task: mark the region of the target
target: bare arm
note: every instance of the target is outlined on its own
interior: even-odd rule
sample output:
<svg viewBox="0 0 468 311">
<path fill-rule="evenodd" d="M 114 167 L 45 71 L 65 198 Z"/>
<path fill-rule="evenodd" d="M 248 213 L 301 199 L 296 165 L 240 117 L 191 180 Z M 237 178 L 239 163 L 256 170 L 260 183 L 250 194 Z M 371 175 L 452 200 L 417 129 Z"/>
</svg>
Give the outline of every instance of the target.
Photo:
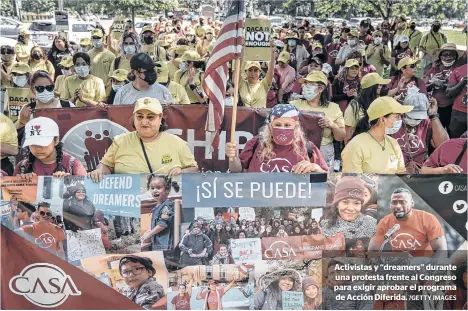
<svg viewBox="0 0 468 311">
<path fill-rule="evenodd" d="M 18 151 L 18 146 L 15 146 L 5 143 L 2 142 L 1 145 L 1 155 L 4 156 L 14 156 L 18 154 L 19 150 Z"/>
<path fill-rule="evenodd" d="M 445 236 L 441 236 L 441 237 L 435 239 L 431 241 L 430 242 L 431 246 L 434 251 L 434 253 L 433 257 L 443 257 L 443 258 L 447 257 L 447 242 Z"/>
<path fill-rule="evenodd" d="M 431 143 L 434 148 L 436 148 L 446 141 L 449 140 L 449 136 L 447 132 L 441 123 L 439 119 L 440 118 L 433 118 L 435 119 L 431 120 L 432 126 L 432 138 Z"/>
<path fill-rule="evenodd" d="M 224 289 L 224 294 L 230 290 L 230 289 L 234 287 L 235 281 L 236 280 L 232 280 L 230 284 Z"/>
<path fill-rule="evenodd" d="M 345 144 L 349 143 L 348 142 L 351 138 L 354 132 L 354 127 L 349 126 L 345 126 L 346 136 L 344 140 Z"/>
<path fill-rule="evenodd" d="M 371 251 L 379 251 L 381 247 L 382 243 L 380 243 L 374 240 L 375 239 L 370 239 L 372 240 L 369 243 L 368 249 L 369 253 Z"/>
<path fill-rule="evenodd" d="M 270 62 L 268 66 L 268 70 L 266 74 L 265 79 L 269 85 L 271 85 L 273 80 L 274 71 L 275 63 L 275 49 L 273 45 L 271 48 L 271 53 Z"/>
<path fill-rule="evenodd" d="M 448 85 L 446 91 L 447 96 L 451 98 L 454 98 L 460 94 L 466 86 L 467 82 L 467 78 L 466 77 L 462 79 L 461 78 L 460 82 L 454 85 Z"/>
<path fill-rule="evenodd" d="M 200 290 L 196 298 L 198 300 L 204 299 L 203 297 L 202 299 L 203 289 L 205 288 L 200 289 Z"/>
<path fill-rule="evenodd" d="M 186 167 L 188 168 L 183 168 L 182 171 L 182 173 L 197 173 L 199 171 L 198 168 L 199 167 Z"/>
<path fill-rule="evenodd" d="M 332 131 L 334 139 L 338 141 L 342 141 L 345 140 L 346 136 L 346 133 L 345 128 L 340 128 L 336 123 L 332 123 L 335 125 L 332 127 Z"/>
</svg>

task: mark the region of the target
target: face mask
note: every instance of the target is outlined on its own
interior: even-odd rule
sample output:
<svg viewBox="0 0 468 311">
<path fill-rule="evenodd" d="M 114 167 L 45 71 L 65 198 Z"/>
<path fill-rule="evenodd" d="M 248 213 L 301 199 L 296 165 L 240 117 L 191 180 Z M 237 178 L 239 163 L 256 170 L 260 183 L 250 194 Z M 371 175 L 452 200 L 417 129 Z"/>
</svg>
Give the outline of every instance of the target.
<svg viewBox="0 0 468 311">
<path fill-rule="evenodd" d="M 438 32 L 439 31 L 441 26 L 437 25 L 438 26 L 432 26 L 432 30 L 435 32 Z"/>
<path fill-rule="evenodd" d="M 335 38 L 334 40 L 333 38 L 333 43 L 340 43 L 340 39 L 339 38 Z"/>
<path fill-rule="evenodd" d="M 93 47 L 98 49 L 102 47 L 102 40 L 100 39 L 93 39 L 92 41 Z"/>
<path fill-rule="evenodd" d="M 385 128 L 387 136 L 388 135 L 392 135 L 398 132 L 402 125 L 402 120 L 398 120 L 393 123 L 393 127 L 391 128 Z"/>
<path fill-rule="evenodd" d="M 186 71 L 187 69 L 187 63 L 185 62 L 183 62 L 179 64 L 179 69 L 183 71 Z"/>
<path fill-rule="evenodd" d="M 89 48 L 85 47 L 81 47 L 80 52 L 87 53 L 89 50 Z"/>
<path fill-rule="evenodd" d="M 121 84 L 119 85 L 115 84 L 115 86 L 113 83 L 112 88 L 112 89 L 116 92 L 121 89 L 124 85 L 125 84 Z"/>
<path fill-rule="evenodd" d="M 418 120 L 412 119 L 405 117 L 404 116 L 404 120 L 405 124 L 411 127 L 417 127 L 422 121 L 423 120 Z"/>
<path fill-rule="evenodd" d="M 410 28 L 411 30 L 415 30 L 416 26 L 417 25 L 411 25 Z"/>
<path fill-rule="evenodd" d="M 150 85 L 152 85 L 156 82 L 157 78 L 157 75 L 155 70 L 147 70 L 144 74 L 145 76 L 144 81 Z"/>
<path fill-rule="evenodd" d="M 355 46 L 357 44 L 357 40 L 351 39 L 353 40 L 348 40 L 348 44 L 351 46 Z"/>
<path fill-rule="evenodd" d="M 302 89 L 302 93 L 304 96 L 306 100 L 312 100 L 319 94 L 317 86 L 304 86 Z"/>
<path fill-rule="evenodd" d="M 229 96 L 225 98 L 225 106 L 232 106 L 233 104 L 233 98 L 230 96 Z"/>
<path fill-rule="evenodd" d="M 377 36 L 374 40 L 374 44 L 378 45 L 382 42 L 382 38 L 378 37 Z"/>
<path fill-rule="evenodd" d="M 144 37 L 143 39 L 146 44 L 153 44 L 154 40 L 154 37 L 152 36 L 146 36 L 148 37 Z"/>
<path fill-rule="evenodd" d="M 75 70 L 78 75 L 78 76 L 83 78 L 89 75 L 90 70 L 89 66 L 82 66 L 80 67 L 76 67 Z"/>
<path fill-rule="evenodd" d="M 24 87 L 27 83 L 27 77 L 23 75 L 21 76 L 13 76 L 13 80 L 14 84 L 20 87 Z"/>
<path fill-rule="evenodd" d="M 294 128 L 280 128 L 272 127 L 272 134 L 274 142 L 278 145 L 290 145 L 294 140 Z"/>
<path fill-rule="evenodd" d="M 66 70 L 64 69 L 61 70 L 63 75 L 65 76 L 69 76 L 73 74 L 71 73 L 73 73 L 71 69 Z"/>
<path fill-rule="evenodd" d="M 14 57 L 13 58 L 13 54 L 9 54 L 5 55 L 2 55 L 1 57 L 1 61 L 5 63 L 9 63 L 12 62 Z"/>
<path fill-rule="evenodd" d="M 25 38 L 23 35 L 19 35 L 21 36 L 18 36 L 18 41 L 24 42 Z"/>
<path fill-rule="evenodd" d="M 40 60 L 42 56 L 41 53 L 37 52 L 34 52 L 31 56 L 32 59 L 36 60 Z"/>
<path fill-rule="evenodd" d="M 297 45 L 296 40 L 288 40 L 288 45 L 291 47 L 295 47 Z"/>
<path fill-rule="evenodd" d="M 126 45 L 125 47 L 124 45 L 124 50 L 125 54 L 135 54 L 136 50 L 136 49 L 135 45 Z"/>
<path fill-rule="evenodd" d="M 43 103 L 47 103 L 53 99 L 54 97 L 54 92 L 52 91 L 50 92 L 46 90 L 45 90 L 41 93 L 37 92 L 36 95 L 37 99 L 41 102 Z"/>
<path fill-rule="evenodd" d="M 454 60 L 450 62 L 441 61 L 444 66 L 447 67 L 451 67 L 455 62 L 455 60 Z"/>
</svg>

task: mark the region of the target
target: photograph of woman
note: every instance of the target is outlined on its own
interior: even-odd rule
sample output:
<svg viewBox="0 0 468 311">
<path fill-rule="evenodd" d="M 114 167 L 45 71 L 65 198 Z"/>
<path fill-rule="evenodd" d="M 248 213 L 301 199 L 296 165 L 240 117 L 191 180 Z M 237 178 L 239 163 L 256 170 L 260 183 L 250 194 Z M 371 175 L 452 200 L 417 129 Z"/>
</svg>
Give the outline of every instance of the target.
<svg viewBox="0 0 468 311">
<path fill-rule="evenodd" d="M 259 283 L 262 289 L 255 294 L 254 309 L 256 310 L 283 310 L 282 299 L 282 291 L 300 291 L 302 287 L 302 278 L 298 271 L 291 269 L 285 269 L 262 276 L 259 280 Z"/>
</svg>

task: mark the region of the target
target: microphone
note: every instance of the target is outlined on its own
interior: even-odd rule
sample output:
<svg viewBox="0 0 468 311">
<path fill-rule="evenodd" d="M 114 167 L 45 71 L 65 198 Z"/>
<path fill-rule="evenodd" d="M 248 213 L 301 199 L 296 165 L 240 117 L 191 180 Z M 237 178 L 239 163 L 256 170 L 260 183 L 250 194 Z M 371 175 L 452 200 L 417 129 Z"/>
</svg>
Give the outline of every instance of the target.
<svg viewBox="0 0 468 311">
<path fill-rule="evenodd" d="M 394 233 L 400 229 L 400 225 L 399 224 L 395 224 L 384 236 L 385 239 L 389 239 Z"/>
</svg>

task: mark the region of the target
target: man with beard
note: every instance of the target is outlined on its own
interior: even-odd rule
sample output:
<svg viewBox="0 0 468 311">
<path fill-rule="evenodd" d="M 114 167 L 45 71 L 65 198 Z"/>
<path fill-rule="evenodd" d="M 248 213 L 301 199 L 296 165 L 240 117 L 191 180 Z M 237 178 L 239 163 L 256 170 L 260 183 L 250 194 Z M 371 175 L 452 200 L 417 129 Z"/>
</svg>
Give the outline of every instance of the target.
<svg viewBox="0 0 468 311">
<path fill-rule="evenodd" d="M 370 240 L 368 251 L 379 251 L 382 244 L 386 239 L 385 235 L 398 223 L 399 229 L 395 231 L 391 237 L 390 243 L 393 251 L 406 251 L 410 252 L 412 256 L 425 257 L 445 257 L 447 254 L 447 244 L 443 229 L 441 225 L 435 216 L 425 211 L 414 209 L 414 202 L 411 192 L 404 188 L 399 188 L 392 193 L 390 201 L 390 206 L 393 213 L 384 217 L 377 225 L 377 231 L 374 237 Z"/>
<path fill-rule="evenodd" d="M 213 246 L 211 241 L 208 236 L 201 232 L 201 226 L 196 222 L 192 227 L 190 234 L 186 234 L 182 239 L 179 245 L 181 252 L 181 258 L 180 262 L 183 267 L 187 266 L 198 265 L 203 265 L 206 263 L 204 261 L 209 255 L 212 251 Z"/>
</svg>

